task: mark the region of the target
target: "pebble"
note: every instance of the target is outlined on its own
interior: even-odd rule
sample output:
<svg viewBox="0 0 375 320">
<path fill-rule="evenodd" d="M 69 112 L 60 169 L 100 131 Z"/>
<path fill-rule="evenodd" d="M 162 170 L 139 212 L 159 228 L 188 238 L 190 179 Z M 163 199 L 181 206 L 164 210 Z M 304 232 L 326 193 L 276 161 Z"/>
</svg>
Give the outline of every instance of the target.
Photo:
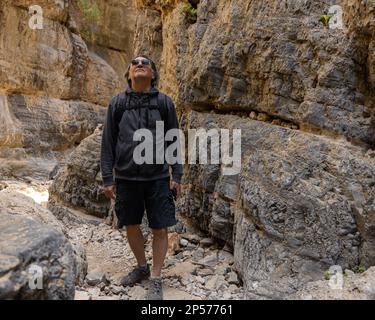
<svg viewBox="0 0 375 320">
<path fill-rule="evenodd" d="M 255 112 L 253 111 L 251 111 L 249 115 L 250 118 L 252 119 L 256 119 L 257 116 Z"/>
<path fill-rule="evenodd" d="M 234 256 L 230 252 L 222 250 L 220 250 L 218 254 L 218 256 L 219 260 L 227 263 L 231 265 L 234 263 Z"/>
<path fill-rule="evenodd" d="M 232 272 L 228 273 L 226 278 L 229 284 L 239 284 L 238 277 L 236 273 L 235 272 Z"/>
<path fill-rule="evenodd" d="M 215 268 L 215 274 L 222 275 L 226 275 L 228 272 L 228 267 L 225 265 L 220 265 L 216 267 Z"/>
<path fill-rule="evenodd" d="M 197 269 L 197 274 L 201 276 L 206 276 L 215 274 L 214 273 L 214 271 L 212 269 L 208 268 L 205 268 L 201 269 Z"/>
<path fill-rule="evenodd" d="M 200 241 L 200 245 L 203 247 L 208 247 L 212 245 L 213 245 L 214 241 L 213 243 L 213 239 L 209 238 L 204 238 Z"/>
<path fill-rule="evenodd" d="M 228 290 L 233 293 L 239 292 L 238 291 L 238 287 L 236 285 L 232 284 L 230 286 L 229 284 Z"/>
<path fill-rule="evenodd" d="M 216 254 L 214 253 L 209 255 L 208 255 L 202 259 L 201 259 L 200 263 L 204 264 L 205 265 L 213 267 L 214 266 L 218 263 L 218 259 Z"/>
<path fill-rule="evenodd" d="M 112 285 L 110 288 L 110 289 L 112 293 L 117 295 L 123 292 L 123 288 L 119 286 Z"/>
<path fill-rule="evenodd" d="M 185 239 L 181 238 L 180 241 L 180 245 L 184 247 L 186 247 L 189 243 L 189 241 Z"/>
<path fill-rule="evenodd" d="M 194 251 L 192 256 L 195 261 L 198 261 L 204 257 L 204 249 L 200 247 L 198 248 Z"/>
<path fill-rule="evenodd" d="M 195 244 L 198 244 L 199 243 L 201 239 L 198 235 L 189 233 L 184 233 L 186 234 L 182 234 L 181 237 Z"/>
<path fill-rule="evenodd" d="M 223 295 L 223 299 L 228 300 L 232 297 L 231 293 L 225 292 Z"/>
<path fill-rule="evenodd" d="M 88 285 L 93 286 L 99 285 L 102 281 L 103 283 L 107 282 L 106 276 L 103 272 L 97 271 L 92 271 L 86 275 L 86 281 Z"/>
<path fill-rule="evenodd" d="M 201 276 L 197 276 L 195 279 L 198 283 L 203 284 L 205 284 L 206 280 L 202 277 Z"/>
<path fill-rule="evenodd" d="M 90 300 L 91 298 L 89 294 L 87 292 L 83 291 L 76 290 L 75 293 L 74 301 L 75 300 Z"/>
</svg>

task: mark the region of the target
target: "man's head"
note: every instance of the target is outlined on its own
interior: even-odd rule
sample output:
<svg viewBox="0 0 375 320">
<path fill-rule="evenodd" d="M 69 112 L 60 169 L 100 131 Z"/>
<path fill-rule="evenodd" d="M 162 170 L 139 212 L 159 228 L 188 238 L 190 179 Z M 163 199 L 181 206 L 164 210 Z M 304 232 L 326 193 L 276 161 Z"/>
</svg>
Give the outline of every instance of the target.
<svg viewBox="0 0 375 320">
<path fill-rule="evenodd" d="M 139 55 L 132 59 L 130 64 L 125 74 L 125 77 L 130 87 L 132 83 L 140 81 L 148 81 L 152 87 L 157 85 L 158 78 L 158 74 L 155 63 L 151 59 L 144 55 Z"/>
</svg>

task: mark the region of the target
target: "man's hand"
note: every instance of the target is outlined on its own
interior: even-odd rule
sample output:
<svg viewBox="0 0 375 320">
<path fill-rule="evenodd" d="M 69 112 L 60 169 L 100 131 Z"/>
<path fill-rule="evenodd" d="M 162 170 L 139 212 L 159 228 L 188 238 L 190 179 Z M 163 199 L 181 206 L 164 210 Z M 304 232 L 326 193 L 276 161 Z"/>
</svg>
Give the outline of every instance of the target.
<svg viewBox="0 0 375 320">
<path fill-rule="evenodd" d="M 176 198 L 179 198 L 181 194 L 181 185 L 178 183 L 172 180 L 170 183 L 170 189 L 173 190 L 173 188 L 176 192 Z"/>
<path fill-rule="evenodd" d="M 108 199 L 115 199 L 116 191 L 116 187 L 115 185 L 111 185 L 109 186 L 105 186 L 103 187 L 103 191 L 105 195 Z"/>
</svg>

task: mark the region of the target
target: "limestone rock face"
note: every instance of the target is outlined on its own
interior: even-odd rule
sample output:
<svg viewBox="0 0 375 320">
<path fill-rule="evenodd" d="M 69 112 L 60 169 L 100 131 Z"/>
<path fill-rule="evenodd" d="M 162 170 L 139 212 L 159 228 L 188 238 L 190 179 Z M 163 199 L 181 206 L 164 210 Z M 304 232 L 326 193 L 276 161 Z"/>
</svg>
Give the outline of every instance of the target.
<svg viewBox="0 0 375 320">
<path fill-rule="evenodd" d="M 13 1 L 5 0 L 0 3 L 0 116 L 1 131 L 0 136 L 0 153 L 4 164 L 0 172 L 0 176 L 13 176 L 14 160 L 26 162 L 37 153 L 41 157 L 54 159 L 55 163 L 60 159 L 59 154 L 51 154 L 51 151 L 61 153 L 79 144 L 80 141 L 92 133 L 98 124 L 103 122 L 106 107 L 111 97 L 119 92 L 124 87 L 125 81 L 123 75 L 133 52 L 132 43 L 134 26 L 129 17 L 133 17 L 131 1 L 114 0 L 107 2 L 99 2 L 98 16 L 95 20 L 89 14 L 86 7 L 82 6 L 83 1 L 74 0 L 68 1 L 43 0 L 38 2 L 38 6 L 42 9 L 43 21 L 42 29 L 32 29 L 28 23 L 34 19 L 29 10 L 30 6 L 35 5 L 34 1 L 22 0 Z M 87 38 L 86 30 L 90 30 L 99 37 L 94 41 Z M 129 22 L 121 23 L 121 18 Z M 3 153 L 7 154 L 6 159 L 3 158 Z M 10 157 L 16 153 L 19 157 Z"/>
<path fill-rule="evenodd" d="M 328 1 L 325 5 L 320 1 L 295 1 L 291 2 L 279 1 L 258 1 L 234 3 L 216 0 L 218 1 L 201 1 L 198 7 L 198 21 L 185 30 L 186 24 L 176 24 L 172 34 L 176 37 L 172 40 L 177 47 L 176 68 L 176 80 L 179 85 L 179 101 L 194 108 L 263 112 L 273 118 L 290 121 L 305 130 L 331 135 L 340 135 L 372 145 L 374 138 L 372 89 L 366 86 L 367 55 L 370 51 L 365 42 L 359 42 L 357 32 L 326 29 L 319 20 L 320 15 L 338 1 Z M 356 11 L 345 12 L 350 20 L 357 20 Z"/>
<path fill-rule="evenodd" d="M 188 128 L 201 128 L 208 129 L 225 127 L 231 129 L 242 129 L 242 157 L 241 172 L 234 176 L 226 176 L 221 173 L 222 168 L 200 165 L 187 165 L 184 178 L 189 184 L 180 203 L 180 211 L 216 238 L 233 244 L 235 264 L 250 292 L 271 297 L 281 297 L 301 282 L 321 278 L 324 271 L 332 265 L 338 264 L 345 268 L 352 268 L 358 265 L 374 265 L 374 209 L 375 153 L 371 151 L 366 152 L 360 147 L 356 147 L 345 141 L 333 141 L 324 137 L 234 116 L 225 116 L 213 114 L 204 114 L 192 111 L 187 117 Z M 273 287 L 266 284 L 274 279 L 283 283 Z M 258 280 L 260 291 L 250 286 Z"/>
<path fill-rule="evenodd" d="M 181 125 L 187 133 L 187 128 L 242 128 L 242 171 L 236 176 L 224 176 L 219 165 L 185 165 L 184 196 L 180 203 L 180 213 L 195 221 L 198 226 L 216 238 L 233 246 L 236 266 L 243 278 L 249 297 L 283 298 L 307 281 L 319 279 L 328 266 L 338 264 L 350 268 L 360 264 L 374 265 L 374 165 L 374 95 L 373 76 L 374 6 L 368 1 L 262 1 L 241 2 L 215 1 L 199 1 L 196 22 L 192 23 L 182 13 L 182 4 L 172 1 L 138 1 L 138 5 L 162 12 L 163 50 L 161 54 L 161 87 L 176 99 L 181 115 Z M 343 15 L 343 29 L 329 29 L 318 20 L 332 5 L 341 4 Z M 149 48 L 155 48 L 155 43 L 149 42 Z"/>
</svg>

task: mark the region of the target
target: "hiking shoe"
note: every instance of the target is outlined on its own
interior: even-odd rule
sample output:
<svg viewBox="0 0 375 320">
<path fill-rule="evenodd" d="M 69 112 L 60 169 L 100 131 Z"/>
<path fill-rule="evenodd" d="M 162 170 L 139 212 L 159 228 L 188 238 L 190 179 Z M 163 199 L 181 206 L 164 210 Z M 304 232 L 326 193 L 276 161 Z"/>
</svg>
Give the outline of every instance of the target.
<svg viewBox="0 0 375 320">
<path fill-rule="evenodd" d="M 147 293 L 146 300 L 163 300 L 162 281 L 161 277 L 159 278 L 150 278 L 149 281 L 149 285 Z"/>
<path fill-rule="evenodd" d="M 143 280 L 148 279 L 150 275 L 150 267 L 148 263 L 145 267 L 138 266 L 133 269 L 129 274 L 122 278 L 121 283 L 121 285 L 126 286 L 132 286 L 137 283 L 139 283 Z"/>
</svg>

